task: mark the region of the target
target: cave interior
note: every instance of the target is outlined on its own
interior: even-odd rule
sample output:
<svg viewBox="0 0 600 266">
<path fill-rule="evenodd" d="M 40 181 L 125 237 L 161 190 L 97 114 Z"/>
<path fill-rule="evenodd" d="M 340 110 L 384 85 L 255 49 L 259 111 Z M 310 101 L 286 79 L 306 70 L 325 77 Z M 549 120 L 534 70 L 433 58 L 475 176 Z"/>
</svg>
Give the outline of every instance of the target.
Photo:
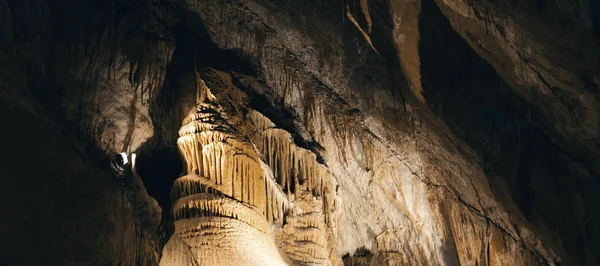
<svg viewBox="0 0 600 266">
<path fill-rule="evenodd" d="M 0 0 L 0 116 L 3 120 L 0 187 L 0 265 L 574 265 L 600 265 L 600 0 L 109 0 Z"/>
</svg>

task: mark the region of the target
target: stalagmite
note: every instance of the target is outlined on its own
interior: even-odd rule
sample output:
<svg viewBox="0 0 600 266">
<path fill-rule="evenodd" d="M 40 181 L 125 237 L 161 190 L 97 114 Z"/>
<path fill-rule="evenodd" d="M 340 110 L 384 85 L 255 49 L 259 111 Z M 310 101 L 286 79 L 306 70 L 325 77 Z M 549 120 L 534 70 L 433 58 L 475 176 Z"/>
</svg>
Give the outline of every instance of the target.
<svg viewBox="0 0 600 266">
<path fill-rule="evenodd" d="M 251 206 L 229 198 L 218 195 L 214 195 L 206 193 L 201 193 L 199 194 L 195 194 L 181 198 L 173 204 L 173 212 L 177 220 L 205 217 L 223 217 L 235 219 L 246 223 L 264 233 L 270 233 L 270 226 L 259 211 Z M 176 230 L 181 230 L 181 228 L 176 228 Z"/>
<path fill-rule="evenodd" d="M 180 137 L 177 142 L 181 154 L 185 162 L 185 175 L 176 180 L 172 188 L 172 198 L 174 202 L 172 210 L 175 221 L 175 234 L 190 248 L 198 265 L 285 265 L 284 259 L 280 256 L 275 246 L 269 216 L 273 215 L 268 210 L 277 210 L 276 215 L 285 214 L 290 204 L 278 189 L 270 176 L 265 175 L 265 168 L 254 146 L 234 127 L 229 124 L 229 117 L 216 102 L 214 96 L 198 76 L 199 83 L 197 100 L 199 101 L 197 109 L 185 118 L 179 133 Z M 277 206 L 268 208 L 269 204 Z M 278 216 L 277 220 L 284 220 Z"/>
<path fill-rule="evenodd" d="M 329 265 L 330 250 L 336 250 L 331 244 L 336 236 L 335 214 L 339 205 L 339 198 L 335 191 L 337 183 L 326 167 L 317 162 L 316 154 L 295 144 L 290 134 L 256 111 L 247 111 L 247 125 L 231 124 L 240 119 L 224 110 L 198 74 L 197 108 L 184 119 L 177 142 L 181 155 L 185 162 L 185 174 L 174 182 L 171 193 L 174 202 L 172 210 L 175 221 L 175 235 L 189 246 L 199 265 L 272 265 L 284 264 L 286 260 L 303 264 Z M 274 238 L 284 239 L 279 248 L 284 251 L 286 259 L 282 258 L 275 245 Z M 248 137 L 244 132 L 243 126 L 257 128 L 257 134 Z M 241 260 L 225 260 L 223 256 L 228 254 Z"/>
</svg>

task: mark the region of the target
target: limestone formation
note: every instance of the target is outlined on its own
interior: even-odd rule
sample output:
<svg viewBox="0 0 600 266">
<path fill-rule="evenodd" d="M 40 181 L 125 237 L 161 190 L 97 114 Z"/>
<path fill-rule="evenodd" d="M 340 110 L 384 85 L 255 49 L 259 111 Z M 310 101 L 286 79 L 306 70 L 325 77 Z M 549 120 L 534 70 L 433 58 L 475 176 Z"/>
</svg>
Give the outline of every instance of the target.
<svg viewBox="0 0 600 266">
<path fill-rule="evenodd" d="M 600 19 L 599 0 L 155 0 L 60 0 L 0 0 L 0 116 L 3 128 L 0 167 L 0 265 L 519 265 L 600 265 Z M 130 167 L 110 161 L 120 153 L 136 155 Z"/>
<path fill-rule="evenodd" d="M 305 264 L 330 265 L 330 251 L 336 248 L 336 212 L 339 205 L 335 190 L 336 182 L 325 167 L 317 162 L 314 152 L 296 147 L 289 133 L 276 127 L 269 119 L 251 109 L 247 115 L 250 123 L 258 132 L 259 139 L 252 140 L 230 122 L 230 115 L 218 105 L 218 101 L 198 74 L 195 75 L 198 81 L 197 108 L 185 118 L 179 133 L 178 146 L 185 163 L 185 174 L 176 180 L 172 189 L 173 206 L 172 210 L 175 221 L 174 239 L 166 245 L 170 253 L 191 254 L 189 260 L 201 265 L 281 265 L 287 262 Z M 165 260 L 162 265 L 170 265 L 171 261 Z M 176 257 L 176 254 L 165 254 L 169 257 Z M 179 238 L 184 244 L 176 244 Z"/>
</svg>

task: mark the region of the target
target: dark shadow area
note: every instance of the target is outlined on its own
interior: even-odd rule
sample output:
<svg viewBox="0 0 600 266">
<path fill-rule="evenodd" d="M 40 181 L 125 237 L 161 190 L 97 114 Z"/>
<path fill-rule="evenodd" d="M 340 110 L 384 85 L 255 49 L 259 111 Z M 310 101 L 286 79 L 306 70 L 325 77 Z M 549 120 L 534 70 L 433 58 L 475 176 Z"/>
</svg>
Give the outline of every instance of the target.
<svg viewBox="0 0 600 266">
<path fill-rule="evenodd" d="M 213 42 L 201 18 L 198 14 L 185 9 L 179 8 L 177 12 L 181 20 L 173 29 L 177 48 L 182 59 L 185 60 L 189 67 L 195 68 L 199 70 L 206 67 L 231 71 L 256 76 L 257 64 L 251 56 L 246 55 L 238 49 L 222 49 Z"/>
<path fill-rule="evenodd" d="M 599 235 L 597 230 L 599 223 L 597 212 L 598 206 L 589 203 L 600 201 L 590 188 L 598 186 L 593 183 L 593 174 L 587 166 L 570 157 L 548 137 L 532 118 L 538 117 L 534 110 L 518 98 L 490 65 L 484 60 L 457 34 L 432 0 L 424 0 L 422 4 L 422 12 L 419 26 L 422 39 L 420 43 L 421 70 L 424 95 L 429 106 L 449 127 L 455 135 L 464 140 L 481 156 L 493 192 L 507 210 L 522 214 L 521 218 L 532 224 L 547 243 L 558 251 L 561 257 L 573 259 L 566 263 L 596 265 Z"/>
<path fill-rule="evenodd" d="M 183 164 L 177 149 L 168 148 L 164 148 L 159 150 L 140 153 L 136 161 L 136 172 L 142 179 L 149 195 L 156 199 L 159 204 L 162 208 L 164 213 L 169 211 L 171 205 L 170 192 L 170 188 L 173 183 L 180 175 L 183 171 Z"/>
<path fill-rule="evenodd" d="M 443 118 L 456 135 L 465 140 L 476 150 L 483 151 L 496 134 L 515 133 L 517 128 L 528 128 L 534 126 L 528 118 L 527 106 L 517 100 L 508 86 L 488 63 L 484 60 L 454 31 L 446 18 L 431 0 L 422 1 L 422 10 L 420 24 L 421 38 L 420 49 L 422 79 L 425 97 L 429 106 L 439 117 Z"/>
<path fill-rule="evenodd" d="M 353 255 L 348 254 L 348 253 L 342 256 L 342 260 L 344 265 L 347 266 L 366 266 L 371 265 L 374 256 L 371 251 L 365 248 L 366 247 L 361 247 L 355 251 Z"/>
</svg>

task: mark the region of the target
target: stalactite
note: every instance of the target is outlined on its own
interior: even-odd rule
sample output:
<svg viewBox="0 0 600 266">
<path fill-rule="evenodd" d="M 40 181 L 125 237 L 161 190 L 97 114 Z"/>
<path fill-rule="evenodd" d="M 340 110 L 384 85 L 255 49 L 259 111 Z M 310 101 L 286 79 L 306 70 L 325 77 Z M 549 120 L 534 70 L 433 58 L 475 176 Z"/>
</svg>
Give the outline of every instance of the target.
<svg viewBox="0 0 600 266">
<path fill-rule="evenodd" d="M 306 149 L 297 146 L 290 134 L 256 111 L 249 110 L 246 115 L 248 125 L 254 125 L 256 132 L 248 136 L 247 129 L 231 121 L 240 120 L 238 109 L 235 114 L 226 112 L 219 104 L 199 76 L 197 76 L 198 91 L 197 108 L 183 119 L 183 123 L 179 131 L 178 148 L 185 162 L 185 174 L 175 181 L 172 190 L 172 197 L 174 201 L 173 212 L 176 222 L 176 232 L 189 242 L 199 227 L 210 225 L 212 220 L 225 218 L 238 220 L 267 234 L 272 233 L 271 224 L 278 228 L 294 228 L 298 233 L 289 239 L 299 248 L 291 251 L 297 260 L 319 264 L 325 264 L 329 257 L 329 249 L 328 244 L 335 235 L 338 221 L 339 197 L 336 192 L 337 182 L 326 167 L 318 162 L 316 154 Z M 280 80 L 280 84 L 291 87 L 295 82 L 286 71 L 273 69 L 273 74 Z"/>
<path fill-rule="evenodd" d="M 280 224 L 293 205 L 289 201 L 289 182 L 286 186 L 288 195 L 283 192 L 274 179 L 270 169 L 260 160 L 257 152 L 252 144 L 248 142 L 227 122 L 228 118 L 218 105 L 213 103 L 214 97 L 201 81 L 199 89 L 206 90 L 205 94 L 208 95 L 195 111 L 184 119 L 184 124 L 179 131 L 180 137 L 178 141 L 179 150 L 185 161 L 187 176 L 180 178 L 182 183 L 197 187 L 185 190 L 185 193 L 177 192 L 172 193 L 175 200 L 182 195 L 187 195 L 195 190 L 206 194 L 208 189 L 255 207 L 270 221 L 275 221 Z M 290 167 L 285 164 L 278 164 L 274 170 L 279 171 Z M 178 180 L 174 186 L 174 191 L 181 191 L 181 186 Z M 193 183 L 189 183 L 190 177 L 195 175 Z M 265 127 L 270 124 L 266 123 Z"/>
<path fill-rule="evenodd" d="M 331 221 L 330 216 L 334 210 L 335 187 L 337 186 L 337 182 L 325 167 L 317 162 L 315 154 L 309 150 L 304 149 L 295 145 L 292 137 L 287 131 L 276 128 L 272 122 L 261 114 L 255 111 L 250 111 L 248 115 L 250 119 L 262 134 L 262 145 L 257 145 L 261 150 L 266 162 L 272 170 L 276 181 L 288 198 L 292 197 L 292 193 L 297 195 L 304 191 L 306 191 L 317 197 L 324 199 L 323 210 L 327 224 Z M 295 187 L 297 183 L 299 188 Z"/>
<path fill-rule="evenodd" d="M 346 5 L 347 12 L 346 13 L 347 16 L 350 21 L 352 22 L 362 35 L 363 37 L 367 42 L 373 51 L 378 55 L 380 55 L 376 48 L 373 46 L 371 38 L 368 33 L 365 32 L 354 18 L 352 15 L 352 14 L 348 5 Z"/>
</svg>

